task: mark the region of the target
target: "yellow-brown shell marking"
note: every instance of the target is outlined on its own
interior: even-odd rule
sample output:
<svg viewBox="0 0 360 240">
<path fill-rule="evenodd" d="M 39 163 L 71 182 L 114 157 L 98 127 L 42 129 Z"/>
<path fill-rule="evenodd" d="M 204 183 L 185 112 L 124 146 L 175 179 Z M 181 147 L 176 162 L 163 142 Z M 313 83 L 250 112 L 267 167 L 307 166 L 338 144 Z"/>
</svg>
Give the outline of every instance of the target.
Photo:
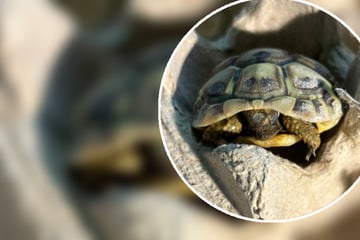
<svg viewBox="0 0 360 240">
<path fill-rule="evenodd" d="M 271 109 L 280 113 L 306 122 L 317 123 L 321 124 L 321 131 L 324 131 L 334 126 L 338 121 L 342 115 L 342 109 L 341 102 L 334 92 L 331 82 L 332 77 L 328 70 L 319 63 L 301 55 L 290 54 L 282 50 L 265 48 L 252 50 L 247 52 L 242 55 L 229 58 L 222 63 L 215 69 L 215 74 L 205 84 L 201 89 L 197 100 L 195 104 L 193 127 L 198 128 L 205 127 L 244 111 L 263 109 Z"/>
</svg>

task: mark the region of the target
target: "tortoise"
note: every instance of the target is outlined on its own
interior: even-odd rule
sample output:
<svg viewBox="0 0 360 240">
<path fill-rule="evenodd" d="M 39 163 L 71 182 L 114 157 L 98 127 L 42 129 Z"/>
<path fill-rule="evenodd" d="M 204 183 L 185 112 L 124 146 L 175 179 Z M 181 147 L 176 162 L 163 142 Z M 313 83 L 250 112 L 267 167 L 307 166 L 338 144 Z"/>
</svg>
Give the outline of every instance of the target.
<svg viewBox="0 0 360 240">
<path fill-rule="evenodd" d="M 259 48 L 249 50 L 242 54 L 228 58 L 216 67 L 212 76 L 200 90 L 194 105 L 194 118 L 191 126 L 202 131 L 201 142 L 219 145 L 229 142 L 255 144 L 265 148 L 290 146 L 300 141 L 304 142 L 307 146 L 306 161 L 314 154 L 321 144 L 320 133 L 328 130 L 335 126 L 343 115 L 342 104 L 334 91 L 333 84 L 334 78 L 328 69 L 318 62 L 299 54 L 293 54 L 281 49 L 269 48 Z"/>
</svg>

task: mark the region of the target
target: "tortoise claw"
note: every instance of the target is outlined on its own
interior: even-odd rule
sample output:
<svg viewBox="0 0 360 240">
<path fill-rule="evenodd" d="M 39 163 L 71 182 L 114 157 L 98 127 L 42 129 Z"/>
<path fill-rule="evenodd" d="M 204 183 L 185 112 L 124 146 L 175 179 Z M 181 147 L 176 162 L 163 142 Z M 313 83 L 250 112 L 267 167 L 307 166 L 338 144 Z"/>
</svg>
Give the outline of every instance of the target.
<svg viewBox="0 0 360 240">
<path fill-rule="evenodd" d="M 307 161 L 309 161 L 312 154 L 315 158 L 316 156 L 316 149 L 312 148 L 310 148 L 307 153 L 306 158 Z"/>
</svg>

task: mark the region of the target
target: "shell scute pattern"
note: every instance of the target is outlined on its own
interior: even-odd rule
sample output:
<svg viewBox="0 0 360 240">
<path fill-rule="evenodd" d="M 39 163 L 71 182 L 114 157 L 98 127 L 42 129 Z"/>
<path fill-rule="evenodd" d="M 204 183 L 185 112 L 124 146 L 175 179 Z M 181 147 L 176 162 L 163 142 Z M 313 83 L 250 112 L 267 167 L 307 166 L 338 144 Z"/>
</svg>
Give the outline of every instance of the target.
<svg viewBox="0 0 360 240">
<path fill-rule="evenodd" d="M 268 63 L 257 63 L 259 64 L 254 64 L 244 69 L 243 70 L 238 79 L 236 79 L 236 83 L 234 91 L 234 97 L 245 97 L 249 99 L 268 99 L 271 97 L 277 96 L 285 93 L 285 88 L 284 83 L 281 76 L 281 69 L 277 65 Z"/>
<path fill-rule="evenodd" d="M 231 57 L 220 64 L 214 69 L 215 74 L 203 87 L 199 92 L 198 103 L 196 103 L 195 116 L 193 123 L 193 127 L 202 127 L 207 126 L 241 112 L 261 108 L 274 110 L 286 115 L 305 121 L 314 123 L 338 120 L 342 115 L 342 110 L 341 103 L 334 92 L 331 84 L 329 80 L 333 79 L 329 71 L 319 63 L 309 58 L 300 55 L 290 54 L 285 50 L 263 48 L 265 49 L 259 49 L 251 50 L 239 56 Z M 252 104 L 253 100 L 260 100 L 264 103 L 261 106 Z"/>
<path fill-rule="evenodd" d="M 303 89 L 310 89 L 308 90 L 318 89 L 320 86 L 320 80 L 315 78 L 311 78 L 307 76 L 303 78 L 300 78 L 298 77 L 294 79 L 294 84 L 296 88 Z"/>
<path fill-rule="evenodd" d="M 212 96 L 216 96 L 220 95 L 224 93 L 226 89 L 226 86 L 224 82 L 216 82 L 214 83 L 207 88 L 206 91 L 207 95 Z"/>
<path fill-rule="evenodd" d="M 334 81 L 334 77 L 333 76 L 328 69 L 321 64 L 307 57 L 300 55 L 293 55 L 293 61 L 295 61 L 313 70 L 322 76 L 326 79 L 333 82 Z"/>
</svg>

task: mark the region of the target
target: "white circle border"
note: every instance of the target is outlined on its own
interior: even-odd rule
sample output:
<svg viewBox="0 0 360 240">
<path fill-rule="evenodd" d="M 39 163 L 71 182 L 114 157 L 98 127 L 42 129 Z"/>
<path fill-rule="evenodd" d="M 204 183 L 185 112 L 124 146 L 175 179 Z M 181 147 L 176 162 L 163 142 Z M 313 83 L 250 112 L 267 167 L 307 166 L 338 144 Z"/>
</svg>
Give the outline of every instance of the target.
<svg viewBox="0 0 360 240">
<path fill-rule="evenodd" d="M 188 36 L 198 27 L 204 22 L 218 13 L 224 10 L 233 6 L 247 2 L 251 2 L 253 0 L 239 0 L 229 3 L 214 10 L 208 14 L 196 23 L 183 37 L 177 45 L 170 57 L 166 65 L 161 81 L 159 90 L 158 103 L 158 121 L 161 139 L 166 153 L 173 167 L 179 176 L 182 180 L 198 197 L 209 205 L 217 210 L 235 218 L 252 222 L 263 223 L 283 223 L 292 222 L 304 219 L 315 215 L 333 206 L 334 205 L 351 192 L 360 181 L 360 177 L 345 191 L 341 195 L 331 202 L 323 207 L 310 213 L 300 216 L 292 218 L 287 219 L 271 220 L 261 220 L 253 218 L 246 217 L 239 214 L 231 213 L 220 207 L 210 202 L 204 197 L 200 194 L 189 184 L 175 164 L 168 149 L 164 139 L 165 139 L 164 134 L 162 129 L 161 114 L 161 95 L 164 83 L 164 79 L 168 72 L 169 66 L 180 47 Z M 326 14 L 334 19 L 338 22 L 354 37 L 360 44 L 360 37 L 341 19 L 334 14 L 320 6 L 313 3 L 308 2 L 304 0 L 288 0 L 310 6 Z"/>
</svg>

